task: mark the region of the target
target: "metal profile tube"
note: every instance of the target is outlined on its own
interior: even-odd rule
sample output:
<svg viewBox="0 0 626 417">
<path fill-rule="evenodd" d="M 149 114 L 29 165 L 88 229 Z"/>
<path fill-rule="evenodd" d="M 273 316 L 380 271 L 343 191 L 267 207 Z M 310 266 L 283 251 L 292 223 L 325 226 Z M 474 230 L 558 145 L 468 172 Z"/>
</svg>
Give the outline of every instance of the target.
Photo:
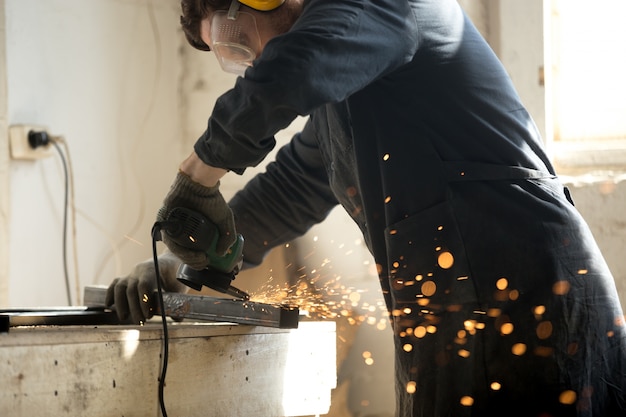
<svg viewBox="0 0 626 417">
<path fill-rule="evenodd" d="M 298 328 L 299 311 L 297 307 L 281 305 L 267 304 L 250 301 L 212 297 L 208 296 L 165 292 L 163 296 L 166 316 L 176 319 L 191 319 L 233 323 L 278 328 Z M 84 304 L 89 307 L 104 307 L 105 303 L 106 287 L 96 286 L 86 286 L 84 293 Z M 156 314 L 160 314 L 160 309 L 155 301 L 153 308 Z M 151 299 L 156 301 L 157 295 L 156 291 Z"/>
</svg>

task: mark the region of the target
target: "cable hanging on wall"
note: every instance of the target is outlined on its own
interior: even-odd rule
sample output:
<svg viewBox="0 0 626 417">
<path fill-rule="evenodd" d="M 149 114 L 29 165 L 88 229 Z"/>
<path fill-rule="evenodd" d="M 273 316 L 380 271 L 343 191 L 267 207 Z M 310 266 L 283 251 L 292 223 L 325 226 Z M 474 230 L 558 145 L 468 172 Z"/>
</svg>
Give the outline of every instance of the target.
<svg viewBox="0 0 626 417">
<path fill-rule="evenodd" d="M 41 146 L 45 146 L 52 145 L 57 151 L 62 164 L 64 175 L 64 204 L 63 208 L 62 249 L 63 264 L 67 302 L 69 306 L 73 305 L 72 296 L 71 283 L 68 264 L 68 221 L 71 217 L 72 248 L 74 275 L 75 303 L 77 306 L 81 301 L 81 296 L 80 281 L 78 271 L 77 240 L 76 216 L 73 171 L 69 149 L 66 140 L 61 136 L 54 136 L 50 135 L 45 131 L 33 131 L 28 132 L 28 140 L 31 147 L 35 149 Z"/>
</svg>

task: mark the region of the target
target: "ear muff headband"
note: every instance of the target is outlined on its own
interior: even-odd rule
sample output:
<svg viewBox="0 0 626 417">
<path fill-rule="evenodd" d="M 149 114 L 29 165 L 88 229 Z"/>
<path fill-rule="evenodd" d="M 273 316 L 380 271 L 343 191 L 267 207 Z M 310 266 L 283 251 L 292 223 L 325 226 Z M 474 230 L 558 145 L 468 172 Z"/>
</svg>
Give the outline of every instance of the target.
<svg viewBox="0 0 626 417">
<path fill-rule="evenodd" d="M 269 11 L 273 10 L 277 8 L 283 4 L 285 0 L 239 0 L 240 3 L 259 11 Z"/>
</svg>

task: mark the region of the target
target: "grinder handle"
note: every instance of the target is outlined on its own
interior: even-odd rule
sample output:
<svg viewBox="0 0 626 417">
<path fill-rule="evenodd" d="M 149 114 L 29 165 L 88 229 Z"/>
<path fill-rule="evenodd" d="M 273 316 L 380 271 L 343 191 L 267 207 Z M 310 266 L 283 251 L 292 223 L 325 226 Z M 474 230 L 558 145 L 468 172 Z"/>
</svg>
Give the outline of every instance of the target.
<svg viewBox="0 0 626 417">
<path fill-rule="evenodd" d="M 169 212 L 167 219 L 167 225 L 164 229 L 170 239 L 181 246 L 194 250 L 205 252 L 209 260 L 209 267 L 216 270 L 227 273 L 237 273 L 242 261 L 242 253 L 244 240 L 242 235 L 238 234 L 236 240 L 227 251 L 225 255 L 221 256 L 216 253 L 216 247 L 219 236 L 218 228 L 211 222 L 198 212 L 181 207 L 176 207 Z"/>
</svg>

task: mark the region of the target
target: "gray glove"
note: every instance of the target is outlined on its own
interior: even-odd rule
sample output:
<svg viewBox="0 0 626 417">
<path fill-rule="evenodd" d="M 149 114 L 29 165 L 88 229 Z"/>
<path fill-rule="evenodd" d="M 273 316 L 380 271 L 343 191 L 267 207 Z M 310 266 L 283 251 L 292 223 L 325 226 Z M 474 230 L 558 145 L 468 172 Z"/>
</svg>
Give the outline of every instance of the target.
<svg viewBox="0 0 626 417">
<path fill-rule="evenodd" d="M 105 305 L 113 306 L 120 321 L 138 324 L 144 322 L 153 316 L 153 312 L 150 307 L 152 303 L 152 296 L 157 289 L 153 259 L 149 259 L 136 265 L 130 274 L 125 277 L 114 279 L 106 291 Z M 181 262 L 172 252 L 166 252 L 158 257 L 159 269 L 164 291 L 173 292 L 185 292 L 187 287 L 176 279 L 176 273 Z"/>
<path fill-rule="evenodd" d="M 236 233 L 233 214 L 219 190 L 219 183 L 213 187 L 206 187 L 194 181 L 184 173 L 179 171 L 169 192 L 166 196 L 162 207 L 157 214 L 157 221 L 166 221 L 170 211 L 177 207 L 183 207 L 200 213 L 216 226 L 219 232 L 219 237 L 216 247 L 217 255 L 224 256 L 236 240 Z M 166 246 L 186 264 L 195 269 L 201 270 L 209 266 L 209 258 L 204 252 L 196 251 L 183 247 L 174 242 L 163 231 L 162 238 Z"/>
</svg>

